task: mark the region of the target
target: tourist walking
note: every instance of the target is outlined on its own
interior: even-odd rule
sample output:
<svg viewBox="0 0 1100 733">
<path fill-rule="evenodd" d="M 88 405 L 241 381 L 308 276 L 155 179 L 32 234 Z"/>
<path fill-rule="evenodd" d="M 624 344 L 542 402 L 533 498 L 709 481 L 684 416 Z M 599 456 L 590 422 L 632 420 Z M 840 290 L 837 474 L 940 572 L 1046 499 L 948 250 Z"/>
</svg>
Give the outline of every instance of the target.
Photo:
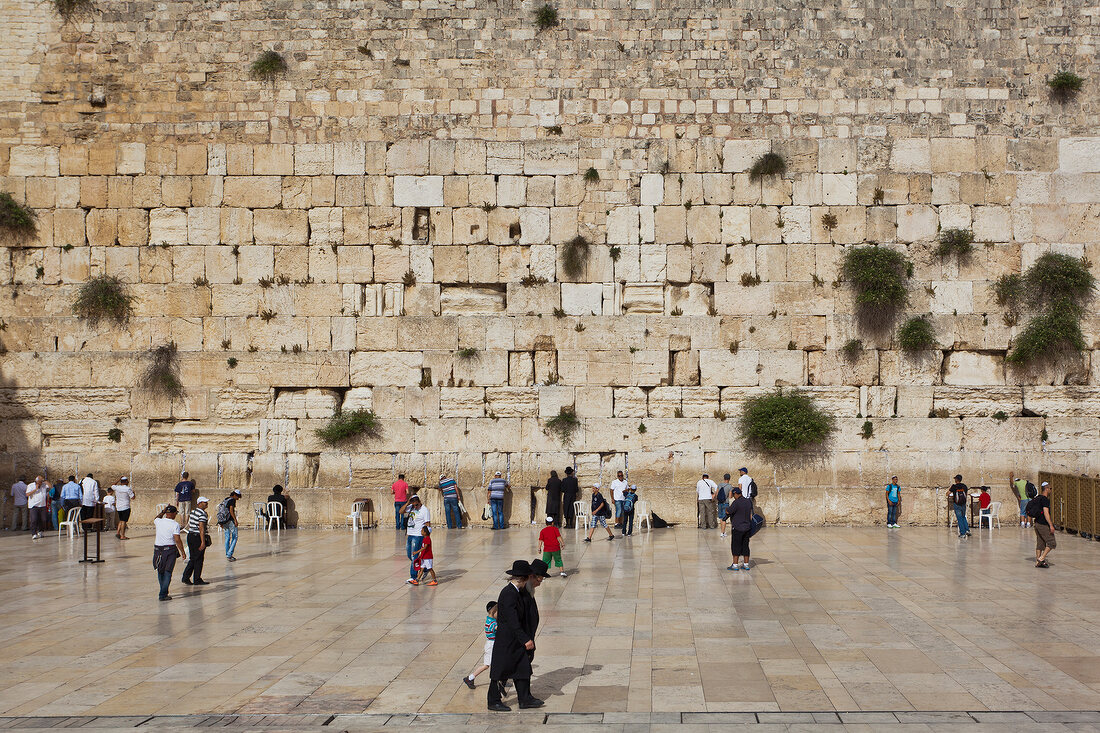
<svg viewBox="0 0 1100 733">
<path fill-rule="evenodd" d="M 12 485 L 11 492 L 13 503 L 13 510 L 10 531 L 23 531 L 27 529 L 29 524 L 28 499 L 27 494 L 28 486 L 23 476 Z"/>
<path fill-rule="evenodd" d="M 29 513 L 30 526 L 32 533 L 32 540 L 37 540 L 50 526 L 48 510 L 47 506 L 49 485 L 42 476 L 37 476 L 33 482 L 27 488 L 25 494 L 26 503 Z"/>
<path fill-rule="evenodd" d="M 539 621 L 537 604 L 533 595 L 544 577 L 548 577 L 543 570 L 540 574 L 528 561 L 516 560 L 508 571 L 509 581 L 501 591 L 497 600 L 497 630 L 490 663 L 490 683 L 487 689 L 487 706 L 490 711 L 507 712 L 511 709 L 502 703 L 502 688 L 505 681 L 510 679 L 514 682 L 520 709 L 541 708 L 544 703 L 531 695 L 532 661 L 536 647 L 534 641 Z"/>
<path fill-rule="evenodd" d="M 624 471 L 617 471 L 617 477 L 611 483 L 612 502 L 614 502 L 615 518 L 615 526 L 622 526 L 622 521 L 624 496 L 628 488 L 628 483 L 624 477 Z"/>
<path fill-rule="evenodd" d="M 418 576 L 412 584 L 417 585 L 423 583 L 429 572 L 431 575 L 431 581 L 426 584 L 433 587 L 437 585 L 437 577 L 434 568 L 434 555 L 430 533 L 430 528 L 426 525 L 421 531 L 421 546 L 414 555 L 414 563 L 420 566 Z"/>
<path fill-rule="evenodd" d="M 482 663 L 469 675 L 464 678 L 465 684 L 471 689 L 475 688 L 475 680 L 478 675 L 490 669 L 492 655 L 497 629 L 497 601 L 489 601 L 486 606 L 486 617 L 484 625 L 485 642 L 484 642 Z"/>
<path fill-rule="evenodd" d="M 892 476 L 890 482 L 886 487 L 887 517 L 887 528 L 899 528 L 898 522 L 898 515 L 900 504 L 900 488 L 897 476 Z"/>
<path fill-rule="evenodd" d="M 209 502 L 208 497 L 201 496 L 195 502 L 196 506 L 188 516 L 187 542 L 189 558 L 182 576 L 182 583 L 189 585 L 204 585 L 208 584 L 202 577 L 205 552 L 211 541 L 208 532 L 209 517 L 206 510 Z"/>
<path fill-rule="evenodd" d="M 494 477 L 489 482 L 487 488 L 487 498 L 492 516 L 492 530 L 505 529 L 504 512 L 504 502 L 506 489 L 510 488 L 510 484 L 503 478 L 501 471 L 496 471 Z"/>
<path fill-rule="evenodd" d="M 408 502 L 408 493 L 409 487 L 405 479 L 405 475 L 401 472 L 397 478 L 391 485 L 391 493 L 393 497 L 395 512 L 395 528 L 398 530 L 407 530 L 407 525 L 408 517 L 405 510 L 405 506 Z"/>
<path fill-rule="evenodd" d="M 546 525 L 540 532 L 538 538 L 538 550 L 542 555 L 542 560 L 549 566 L 552 560 L 560 571 L 560 577 L 568 577 L 563 567 L 562 552 L 563 539 L 559 528 L 554 525 L 554 517 L 547 515 L 546 520 Z"/>
<path fill-rule="evenodd" d="M 546 514 L 553 518 L 553 523 L 557 526 L 561 526 L 562 482 L 556 470 L 550 470 L 550 476 L 545 486 L 546 494 Z"/>
<path fill-rule="evenodd" d="M 238 500 L 242 495 L 239 490 L 234 490 L 219 505 L 216 518 L 219 525 L 223 530 L 225 541 L 225 554 L 228 562 L 236 562 L 235 551 L 238 538 L 239 523 L 236 509 Z"/>
<path fill-rule="evenodd" d="M 417 554 L 423 542 L 423 529 L 430 526 L 431 518 L 430 511 L 421 502 L 419 496 L 415 494 L 409 497 L 402 512 L 405 516 L 406 536 L 406 553 L 410 563 L 410 577 L 405 581 L 410 584 L 416 585 L 419 568 L 415 567 L 418 560 Z"/>
<path fill-rule="evenodd" d="M 82 493 L 80 517 L 82 521 L 94 517 L 95 511 L 95 507 L 100 498 L 100 489 L 99 484 L 94 478 L 92 473 L 88 473 L 86 477 L 81 481 Z"/>
<path fill-rule="evenodd" d="M 131 487 L 127 476 L 122 476 L 117 484 L 111 487 L 114 491 L 117 518 L 116 537 L 121 540 L 127 540 L 126 531 L 131 514 L 132 501 L 136 498 L 136 494 Z"/>
<path fill-rule="evenodd" d="M 462 497 L 455 478 L 449 478 L 444 472 L 439 475 L 439 488 L 442 493 L 446 524 L 448 529 L 463 528 L 463 520 L 460 505 Z"/>
<path fill-rule="evenodd" d="M 591 503 L 591 517 L 589 530 L 584 542 L 590 543 L 597 525 L 602 526 L 608 534 L 608 540 L 615 540 L 614 534 L 608 526 L 607 520 L 612 517 L 612 510 L 608 505 L 600 490 L 600 484 L 596 483 L 593 487 L 593 493 Z"/>
<path fill-rule="evenodd" d="M 752 506 L 753 511 L 755 512 L 755 501 L 758 491 L 756 482 L 749 474 L 748 467 L 740 467 L 739 471 L 738 486 L 740 487 L 742 496 L 749 501 Z"/>
<path fill-rule="evenodd" d="M 170 584 L 176 560 L 185 551 L 180 536 L 180 524 L 176 521 L 177 515 L 177 508 L 173 505 L 168 505 L 154 520 L 155 537 L 152 564 L 157 573 L 159 585 L 159 601 L 171 600 L 169 593 Z"/>
<path fill-rule="evenodd" d="M 958 527 L 960 538 L 972 536 L 966 516 L 967 505 L 969 500 L 968 493 L 968 488 L 962 481 L 962 474 L 957 474 L 954 478 L 955 483 L 952 484 L 949 490 L 949 496 L 951 500 Z"/>
<path fill-rule="evenodd" d="M 707 473 L 703 473 L 696 486 L 697 492 L 697 500 L 698 528 L 709 529 L 717 527 L 715 502 L 717 486 L 709 477 Z"/>
<path fill-rule="evenodd" d="M 1046 557 L 1056 548 L 1057 544 L 1053 531 L 1054 525 L 1050 512 L 1051 506 L 1050 496 L 1053 490 L 1048 482 L 1042 482 L 1037 496 L 1028 502 L 1027 513 L 1033 521 L 1033 526 L 1036 537 L 1036 568 L 1049 568 Z"/>
<path fill-rule="evenodd" d="M 176 505 L 183 518 L 189 517 L 190 513 L 193 509 L 193 499 L 197 493 L 196 484 L 190 477 L 187 471 L 181 472 L 181 479 L 176 485 L 174 489 L 176 500 Z"/>
<path fill-rule="evenodd" d="M 740 486 L 733 487 L 733 500 L 730 504 L 728 514 L 730 523 L 732 564 L 727 569 L 733 571 L 741 570 L 749 571 L 750 551 L 749 546 L 752 523 L 752 513 L 753 509 L 751 501 L 742 495 Z"/>
<path fill-rule="evenodd" d="M 572 467 L 566 467 L 565 472 L 566 475 L 561 484 L 563 517 L 565 525 L 569 528 L 575 528 L 576 524 L 576 508 L 575 503 L 579 494 L 579 484 Z"/>
</svg>

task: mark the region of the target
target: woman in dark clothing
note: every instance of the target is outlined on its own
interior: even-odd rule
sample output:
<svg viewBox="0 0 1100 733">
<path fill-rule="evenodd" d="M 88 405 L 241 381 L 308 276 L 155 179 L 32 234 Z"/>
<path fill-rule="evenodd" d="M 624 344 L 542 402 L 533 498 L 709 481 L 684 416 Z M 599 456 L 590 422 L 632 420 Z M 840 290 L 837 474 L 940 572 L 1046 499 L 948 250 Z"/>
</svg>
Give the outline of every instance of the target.
<svg viewBox="0 0 1100 733">
<path fill-rule="evenodd" d="M 554 518 L 554 525 L 560 525 L 562 487 L 562 483 L 559 478 L 556 470 L 552 470 L 546 485 L 546 514 Z"/>
<path fill-rule="evenodd" d="M 566 475 L 561 484 L 561 498 L 565 524 L 568 528 L 575 526 L 575 510 L 574 503 L 577 499 L 579 491 L 579 486 L 572 467 L 567 467 L 565 470 Z"/>
</svg>

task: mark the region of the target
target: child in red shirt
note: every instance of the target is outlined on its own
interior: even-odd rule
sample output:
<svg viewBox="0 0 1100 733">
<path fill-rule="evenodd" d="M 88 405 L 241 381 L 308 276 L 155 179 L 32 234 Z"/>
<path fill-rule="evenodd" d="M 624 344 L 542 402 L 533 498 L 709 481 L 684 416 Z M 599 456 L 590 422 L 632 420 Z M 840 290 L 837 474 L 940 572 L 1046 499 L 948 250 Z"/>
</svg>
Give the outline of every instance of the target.
<svg viewBox="0 0 1100 733">
<path fill-rule="evenodd" d="M 564 571 L 561 552 L 562 548 L 562 536 L 559 529 L 553 524 L 554 518 L 547 515 L 546 520 L 547 526 L 541 530 L 538 540 L 539 548 L 542 553 L 543 561 L 549 566 L 552 559 L 560 570 L 560 577 L 568 577 Z"/>
<path fill-rule="evenodd" d="M 426 584 L 432 586 L 437 585 L 437 578 L 434 569 L 434 558 L 430 536 L 430 531 L 428 527 L 424 527 L 421 532 L 423 537 L 421 548 L 414 556 L 419 562 L 421 567 L 417 580 L 414 584 L 418 584 L 424 581 L 429 572 L 431 575 L 431 581 Z"/>
</svg>

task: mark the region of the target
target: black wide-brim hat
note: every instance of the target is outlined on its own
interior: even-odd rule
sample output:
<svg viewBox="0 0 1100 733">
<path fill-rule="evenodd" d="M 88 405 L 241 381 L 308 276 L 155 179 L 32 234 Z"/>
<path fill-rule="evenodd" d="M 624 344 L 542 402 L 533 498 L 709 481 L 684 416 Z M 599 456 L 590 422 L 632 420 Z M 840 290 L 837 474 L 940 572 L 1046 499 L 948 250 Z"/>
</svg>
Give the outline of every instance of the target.
<svg viewBox="0 0 1100 733">
<path fill-rule="evenodd" d="M 539 559 L 537 559 L 530 563 L 531 575 L 536 575 L 545 578 L 551 577 L 548 572 L 549 568 L 548 564 Z"/>
<path fill-rule="evenodd" d="M 513 563 L 512 568 L 505 573 L 514 577 L 526 577 L 532 575 L 533 573 L 531 566 L 527 561 L 522 560 L 518 560 Z"/>
</svg>

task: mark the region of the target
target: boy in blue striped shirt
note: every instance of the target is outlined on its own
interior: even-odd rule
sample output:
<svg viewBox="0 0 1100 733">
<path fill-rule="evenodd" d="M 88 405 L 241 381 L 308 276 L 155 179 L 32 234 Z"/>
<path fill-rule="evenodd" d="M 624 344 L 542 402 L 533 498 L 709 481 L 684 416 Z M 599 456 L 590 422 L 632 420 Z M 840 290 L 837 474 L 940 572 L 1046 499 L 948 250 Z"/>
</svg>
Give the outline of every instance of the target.
<svg viewBox="0 0 1100 733">
<path fill-rule="evenodd" d="M 477 676 L 490 668 L 491 660 L 497 627 L 497 602 L 491 601 L 486 604 L 486 615 L 484 630 L 486 638 L 484 648 L 482 664 L 477 667 L 474 672 L 464 678 L 465 684 L 472 690 L 475 686 L 474 681 Z"/>
</svg>

